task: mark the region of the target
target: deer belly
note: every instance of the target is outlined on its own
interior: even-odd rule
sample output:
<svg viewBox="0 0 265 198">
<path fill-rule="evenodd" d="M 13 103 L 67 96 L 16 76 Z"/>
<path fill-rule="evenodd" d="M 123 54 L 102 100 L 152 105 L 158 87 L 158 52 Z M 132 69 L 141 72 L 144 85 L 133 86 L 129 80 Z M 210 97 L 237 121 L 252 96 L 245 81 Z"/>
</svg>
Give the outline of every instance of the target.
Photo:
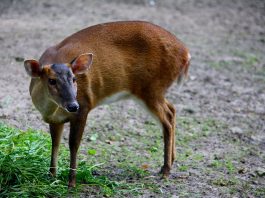
<svg viewBox="0 0 265 198">
<path fill-rule="evenodd" d="M 100 101 L 97 105 L 98 106 L 105 104 L 108 104 L 122 100 L 125 100 L 131 98 L 131 94 L 130 93 L 126 91 L 121 91 L 123 92 L 119 92 L 107 97 L 106 97 Z"/>
</svg>

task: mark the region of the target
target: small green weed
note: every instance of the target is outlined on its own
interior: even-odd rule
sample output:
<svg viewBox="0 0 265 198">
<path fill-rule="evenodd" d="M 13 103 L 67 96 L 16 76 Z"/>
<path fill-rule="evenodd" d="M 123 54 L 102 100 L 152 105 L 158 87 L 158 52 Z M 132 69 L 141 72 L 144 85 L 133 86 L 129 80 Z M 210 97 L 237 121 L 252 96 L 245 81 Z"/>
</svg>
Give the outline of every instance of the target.
<svg viewBox="0 0 265 198">
<path fill-rule="evenodd" d="M 221 169 L 226 170 L 227 173 L 230 174 L 234 173 L 236 169 L 234 165 L 231 160 L 213 160 L 210 165 L 212 167 L 216 169 Z"/>
<path fill-rule="evenodd" d="M 234 178 L 230 178 L 220 177 L 212 181 L 212 184 L 218 186 L 232 186 L 237 184 L 239 182 Z"/>
<path fill-rule="evenodd" d="M 227 68 L 235 63 L 232 61 L 225 60 L 221 60 L 217 62 L 215 61 L 211 61 L 209 62 L 209 66 L 215 69 L 218 69 Z"/>
<path fill-rule="evenodd" d="M 255 190 L 255 195 L 258 197 L 264 197 L 265 195 L 265 187 L 260 187 L 256 189 Z"/>
<path fill-rule="evenodd" d="M 211 167 L 218 168 L 222 167 L 223 163 L 219 160 L 213 160 L 210 165 Z"/>
<path fill-rule="evenodd" d="M 180 171 L 187 171 L 188 170 L 188 166 L 186 165 L 180 165 L 179 168 Z"/>
<path fill-rule="evenodd" d="M 232 160 L 228 160 L 225 162 L 225 166 L 229 174 L 233 173 L 235 171 L 235 167 L 234 164 L 230 161 Z"/>
<path fill-rule="evenodd" d="M 246 66 L 251 67 L 249 66 L 257 65 L 255 64 L 259 63 L 259 59 L 257 55 L 256 54 L 252 54 L 242 51 L 233 51 L 232 53 L 236 56 L 242 58 L 243 58 L 244 62 L 243 60 L 243 65 Z"/>
<path fill-rule="evenodd" d="M 220 128 L 224 128 L 226 127 L 224 124 L 220 123 L 215 120 L 211 119 L 202 119 L 194 117 L 178 117 L 177 121 L 178 129 L 178 130 L 185 131 L 185 133 L 178 133 L 177 138 L 177 145 L 180 145 L 185 147 L 189 147 L 188 143 L 199 139 L 207 137 L 212 134 L 217 132 Z"/>
</svg>

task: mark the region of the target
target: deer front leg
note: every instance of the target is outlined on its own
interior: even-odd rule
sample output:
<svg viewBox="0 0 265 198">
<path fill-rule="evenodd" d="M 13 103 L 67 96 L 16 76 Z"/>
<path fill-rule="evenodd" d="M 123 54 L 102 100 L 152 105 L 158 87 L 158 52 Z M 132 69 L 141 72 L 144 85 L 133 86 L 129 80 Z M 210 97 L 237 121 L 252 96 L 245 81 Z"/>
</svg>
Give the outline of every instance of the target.
<svg viewBox="0 0 265 198">
<path fill-rule="evenodd" d="M 70 158 L 70 162 L 69 181 L 68 186 L 69 188 L 77 186 L 76 185 L 76 179 L 77 159 L 77 152 L 79 148 L 80 143 L 86 123 L 87 113 L 80 113 L 71 121 L 70 122 L 70 134 L 69 138 Z"/>
<path fill-rule="evenodd" d="M 50 131 L 52 142 L 51 163 L 50 161 L 50 172 L 52 176 L 56 176 L 56 170 L 57 164 L 58 154 L 60 143 L 61 137 L 63 130 L 64 124 L 50 124 L 49 127 L 50 127 Z"/>
</svg>

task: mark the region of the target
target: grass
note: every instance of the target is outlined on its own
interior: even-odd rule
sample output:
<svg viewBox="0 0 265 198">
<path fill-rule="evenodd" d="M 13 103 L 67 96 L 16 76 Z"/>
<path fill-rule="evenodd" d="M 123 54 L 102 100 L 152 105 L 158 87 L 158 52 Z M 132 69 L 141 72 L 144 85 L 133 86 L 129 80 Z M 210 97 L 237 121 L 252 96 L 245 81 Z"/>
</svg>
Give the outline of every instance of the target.
<svg viewBox="0 0 265 198">
<path fill-rule="evenodd" d="M 212 181 L 212 184 L 216 186 L 232 186 L 236 185 L 238 181 L 234 178 L 230 177 L 232 178 L 226 178 L 222 176 L 223 177 L 220 177 Z"/>
<path fill-rule="evenodd" d="M 217 70 L 225 69 L 230 70 L 232 67 L 239 66 L 244 70 L 247 72 L 250 71 L 252 71 L 256 78 L 263 78 L 264 79 L 265 70 L 261 63 L 262 63 L 262 59 L 261 58 L 258 54 L 246 52 L 247 51 L 233 50 L 227 55 L 229 59 L 225 59 L 215 60 L 208 61 L 208 65 L 212 68 L 216 69 Z"/>
<path fill-rule="evenodd" d="M 243 66 L 249 67 L 250 68 L 254 65 L 258 64 L 260 61 L 259 62 L 259 57 L 255 54 L 248 53 L 243 51 L 241 51 L 235 50 L 237 51 L 233 51 L 232 53 L 234 56 L 239 57 L 243 59 Z"/>
<path fill-rule="evenodd" d="M 58 197 L 65 196 L 69 193 L 67 188 L 69 156 L 68 155 L 65 147 L 61 146 L 61 153 L 59 161 L 59 165 L 58 176 L 55 178 L 51 178 L 48 173 L 50 156 L 51 143 L 49 135 L 42 132 L 30 130 L 26 131 L 21 131 L 17 129 L 9 127 L 3 124 L 0 124 L 0 197 Z M 97 169 L 97 165 L 88 165 L 86 161 L 80 161 L 77 176 L 78 184 L 83 183 L 100 187 L 102 194 L 106 196 L 110 196 L 115 192 L 116 182 L 110 180 L 104 176 L 93 176 L 93 171 Z M 76 189 L 71 194 L 77 194 L 82 186 L 78 185 Z"/>
<path fill-rule="evenodd" d="M 218 170 L 218 169 L 221 170 L 226 170 L 224 171 L 228 174 L 231 174 L 235 172 L 236 168 L 232 162 L 231 160 L 213 160 L 210 165 L 210 167 L 211 167 Z"/>
<path fill-rule="evenodd" d="M 219 60 L 221 61 L 209 61 L 209 66 L 215 69 L 219 70 L 223 68 L 227 68 L 231 67 L 234 63 L 233 61 L 223 60 Z"/>
</svg>

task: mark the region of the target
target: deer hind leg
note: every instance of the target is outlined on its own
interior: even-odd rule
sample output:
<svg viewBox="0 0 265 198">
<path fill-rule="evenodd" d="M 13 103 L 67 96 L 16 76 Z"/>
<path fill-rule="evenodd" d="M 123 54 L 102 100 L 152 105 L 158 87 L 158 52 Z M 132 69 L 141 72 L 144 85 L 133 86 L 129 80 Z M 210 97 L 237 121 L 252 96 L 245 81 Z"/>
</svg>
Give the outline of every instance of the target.
<svg viewBox="0 0 265 198">
<path fill-rule="evenodd" d="M 173 106 L 167 104 L 169 103 L 162 97 L 160 100 L 156 100 L 156 101 L 150 99 L 145 101 L 146 105 L 151 113 L 158 119 L 161 124 L 163 130 L 164 148 L 164 164 L 161 169 L 161 173 L 163 174 L 163 178 L 167 178 L 170 172 L 172 165 L 172 159 L 175 159 L 172 155 L 174 151 L 172 150 L 174 146 L 173 147 L 174 139 L 174 116 L 175 116 L 171 109 L 172 107 Z"/>
<path fill-rule="evenodd" d="M 166 100 L 166 102 L 168 109 L 171 113 L 170 115 L 169 113 L 169 118 L 172 128 L 172 166 L 174 161 L 175 160 L 176 154 L 176 148 L 175 137 L 176 121 L 176 112 L 175 107 L 171 103 Z"/>
</svg>

